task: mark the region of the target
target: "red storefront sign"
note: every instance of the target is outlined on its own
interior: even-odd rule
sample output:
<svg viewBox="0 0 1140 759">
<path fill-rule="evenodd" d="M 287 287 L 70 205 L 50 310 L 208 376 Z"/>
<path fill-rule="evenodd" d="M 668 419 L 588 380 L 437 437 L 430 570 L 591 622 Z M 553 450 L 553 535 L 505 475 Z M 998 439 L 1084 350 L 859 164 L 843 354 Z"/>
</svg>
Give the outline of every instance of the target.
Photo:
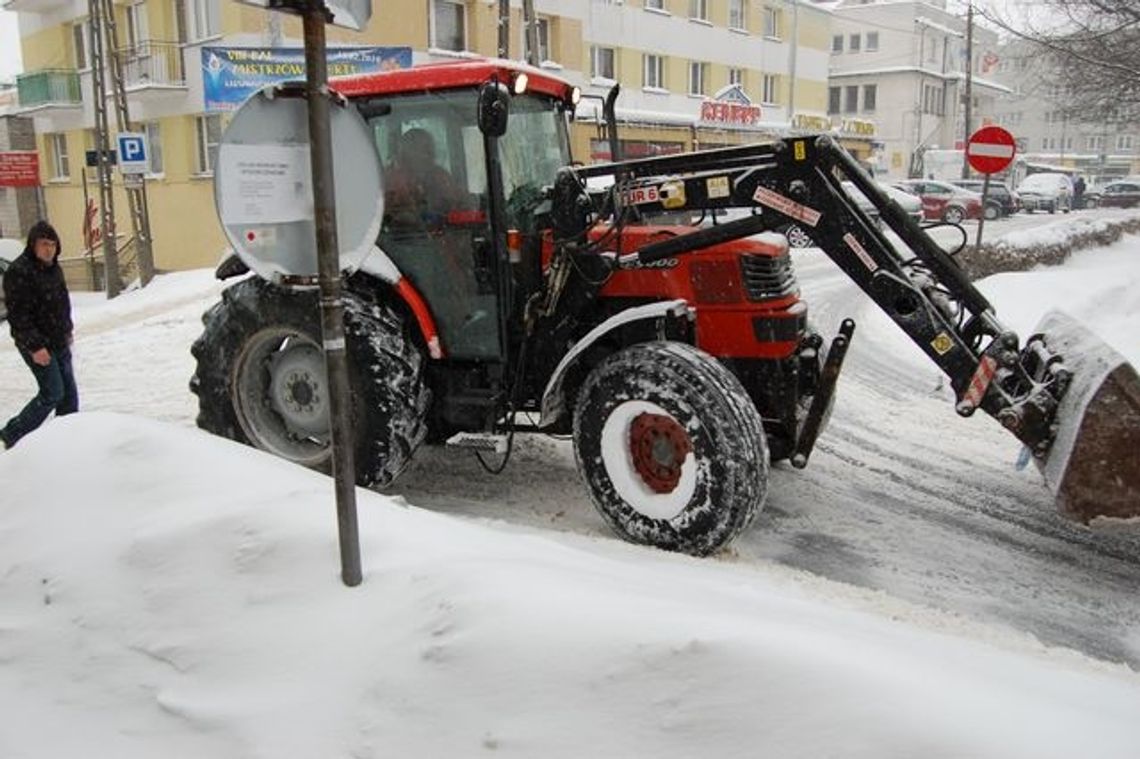
<svg viewBox="0 0 1140 759">
<path fill-rule="evenodd" d="M 0 151 L 0 186 L 7 187 L 35 187 L 40 185 L 38 154 L 34 151 Z"/>
<path fill-rule="evenodd" d="M 761 122 L 761 108 L 754 105 L 728 101 L 704 100 L 701 106 L 700 120 L 704 122 L 737 126 L 755 126 Z"/>
</svg>

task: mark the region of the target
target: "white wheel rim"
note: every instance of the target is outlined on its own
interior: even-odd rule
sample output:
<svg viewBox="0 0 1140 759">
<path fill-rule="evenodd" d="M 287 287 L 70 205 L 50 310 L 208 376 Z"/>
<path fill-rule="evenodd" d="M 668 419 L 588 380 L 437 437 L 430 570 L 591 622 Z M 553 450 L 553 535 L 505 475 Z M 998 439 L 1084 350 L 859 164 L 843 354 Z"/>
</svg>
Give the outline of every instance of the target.
<svg viewBox="0 0 1140 759">
<path fill-rule="evenodd" d="M 682 465 L 680 480 L 672 492 L 663 494 L 654 492 L 644 481 L 635 468 L 630 451 L 630 429 L 634 419 L 645 413 L 675 417 L 658 405 L 644 401 L 627 401 L 617 406 L 610 414 L 603 425 L 600 455 L 607 474 L 617 494 L 635 511 L 649 518 L 657 520 L 670 520 L 682 513 L 689 504 L 696 490 L 699 468 L 694 454 L 690 451 Z"/>
</svg>

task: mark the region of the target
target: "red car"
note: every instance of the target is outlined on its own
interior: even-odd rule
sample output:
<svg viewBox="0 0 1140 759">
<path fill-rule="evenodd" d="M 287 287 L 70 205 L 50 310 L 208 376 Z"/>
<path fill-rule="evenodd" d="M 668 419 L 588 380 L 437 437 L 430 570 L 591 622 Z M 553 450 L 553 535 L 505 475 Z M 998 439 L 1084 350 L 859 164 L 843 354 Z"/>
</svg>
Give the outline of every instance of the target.
<svg viewBox="0 0 1140 759">
<path fill-rule="evenodd" d="M 929 220 L 939 220 L 951 223 L 958 223 L 967 219 L 980 219 L 984 213 L 980 194 L 942 181 L 921 179 L 895 181 L 893 185 L 902 190 L 918 196 L 922 200 L 924 219 Z"/>
</svg>

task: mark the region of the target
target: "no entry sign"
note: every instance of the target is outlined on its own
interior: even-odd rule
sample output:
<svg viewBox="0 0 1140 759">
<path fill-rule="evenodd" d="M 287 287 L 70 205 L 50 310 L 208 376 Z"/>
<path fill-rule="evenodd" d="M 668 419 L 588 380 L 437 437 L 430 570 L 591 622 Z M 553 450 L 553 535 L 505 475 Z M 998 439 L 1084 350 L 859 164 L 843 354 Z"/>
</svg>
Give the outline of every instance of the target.
<svg viewBox="0 0 1140 759">
<path fill-rule="evenodd" d="M 966 148 L 968 162 L 973 169 L 983 174 L 990 174 L 1002 171 L 1012 162 L 1015 152 L 1015 139 L 1009 131 L 997 126 L 987 126 L 978 130 L 971 135 Z"/>
</svg>

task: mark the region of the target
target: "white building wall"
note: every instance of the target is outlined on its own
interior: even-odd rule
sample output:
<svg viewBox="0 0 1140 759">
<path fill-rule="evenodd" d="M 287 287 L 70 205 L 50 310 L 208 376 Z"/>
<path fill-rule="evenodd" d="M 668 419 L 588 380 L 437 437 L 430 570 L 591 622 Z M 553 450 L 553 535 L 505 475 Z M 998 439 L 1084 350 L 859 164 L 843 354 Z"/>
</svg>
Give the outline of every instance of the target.
<svg viewBox="0 0 1140 759">
<path fill-rule="evenodd" d="M 878 168 L 896 177 L 907 174 L 913 153 L 920 148 L 951 147 L 965 139 L 964 86 L 966 39 L 966 17 L 946 11 L 945 3 L 914 0 L 863 2 L 848 0 L 835 5 L 832 36 L 843 36 L 843 50 L 831 52 L 829 86 L 846 87 L 855 84 L 878 84 L 874 119 L 885 145 Z M 975 24 L 973 97 L 976 104 L 970 117 L 974 130 L 994 117 L 1007 89 L 993 80 L 993 73 L 981 71 L 984 54 L 997 49 L 997 34 Z M 923 88 L 932 87 L 941 94 L 938 105 L 932 109 Z M 866 51 L 867 33 L 879 34 L 878 50 Z M 850 52 L 851 35 L 860 35 L 860 52 Z M 860 102 L 860 116 L 865 116 Z"/>
</svg>

